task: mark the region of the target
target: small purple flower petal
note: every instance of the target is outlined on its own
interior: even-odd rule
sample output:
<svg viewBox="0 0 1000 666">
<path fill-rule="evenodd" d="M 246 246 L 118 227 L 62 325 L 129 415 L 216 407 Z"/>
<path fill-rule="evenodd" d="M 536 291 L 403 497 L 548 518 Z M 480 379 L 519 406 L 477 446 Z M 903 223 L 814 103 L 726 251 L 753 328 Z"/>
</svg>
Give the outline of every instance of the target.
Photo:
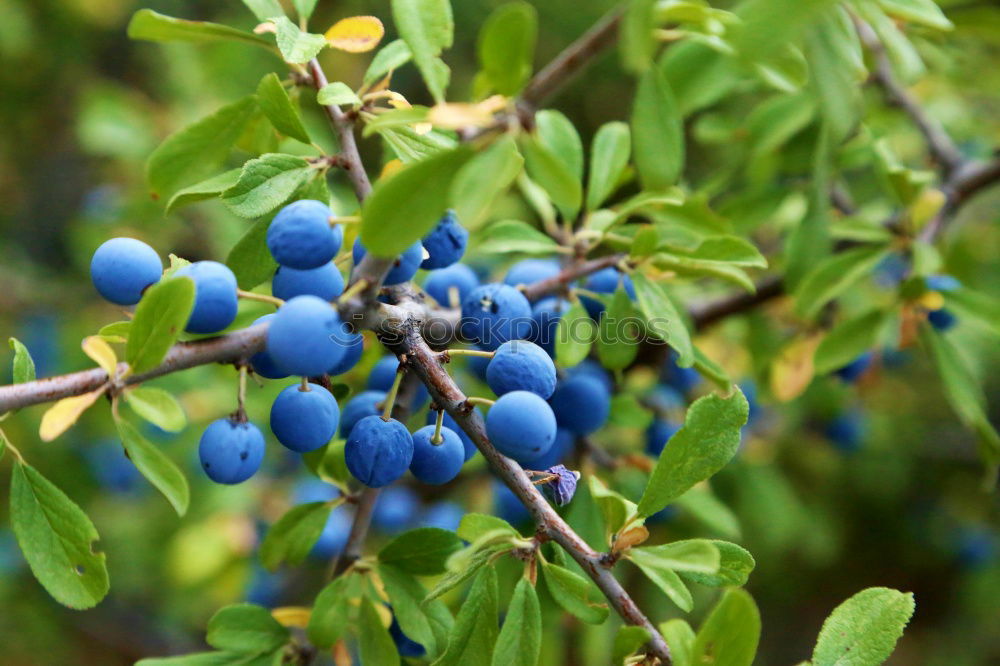
<svg viewBox="0 0 1000 666">
<path fill-rule="evenodd" d="M 570 502 L 574 496 L 578 481 L 580 476 L 579 472 L 567 469 L 565 466 L 560 464 L 551 467 L 544 471 L 555 476 L 544 484 L 544 488 L 557 506 L 564 506 Z"/>
</svg>

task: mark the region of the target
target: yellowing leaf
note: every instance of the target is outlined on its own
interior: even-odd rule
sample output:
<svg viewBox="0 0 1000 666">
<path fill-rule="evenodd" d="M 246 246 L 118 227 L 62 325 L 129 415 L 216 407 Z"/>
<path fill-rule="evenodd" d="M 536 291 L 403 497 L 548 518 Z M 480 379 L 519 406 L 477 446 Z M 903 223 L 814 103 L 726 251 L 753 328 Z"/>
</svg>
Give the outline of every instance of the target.
<svg viewBox="0 0 1000 666">
<path fill-rule="evenodd" d="M 103 337 L 97 335 L 85 338 L 81 344 L 83 351 L 103 369 L 108 373 L 109 377 L 115 377 L 117 366 L 117 358 L 114 351 Z"/>
<path fill-rule="evenodd" d="M 401 160 L 397 159 L 392 159 L 385 163 L 381 171 L 380 178 L 385 178 L 393 174 L 402 168 L 403 168 L 403 164 Z"/>
<path fill-rule="evenodd" d="M 459 129 L 465 127 L 487 127 L 494 123 L 494 114 L 506 107 L 506 98 L 496 95 L 476 104 L 452 103 L 446 103 L 438 104 L 431 108 L 428 119 L 434 126 L 445 129 Z"/>
<path fill-rule="evenodd" d="M 325 34 L 327 41 L 333 48 L 352 53 L 360 53 L 369 51 L 376 47 L 384 35 L 384 27 L 381 21 L 373 16 L 356 16 L 342 19 L 329 28 Z"/>
<path fill-rule="evenodd" d="M 617 553 L 625 551 L 646 541 L 649 536 L 649 531 L 645 526 L 639 525 L 619 534 L 612 547 L 613 552 Z"/>
<path fill-rule="evenodd" d="M 88 408 L 104 393 L 105 389 L 101 388 L 86 394 L 62 399 L 49 408 L 43 416 L 39 430 L 40 437 L 44 442 L 52 441 L 75 423 L 83 412 Z"/>
<path fill-rule="evenodd" d="M 287 627 L 296 627 L 305 629 L 308 625 L 311 614 L 311 609 L 304 607 L 299 607 L 284 607 L 274 608 L 271 612 L 272 617 L 281 625 Z"/>
<path fill-rule="evenodd" d="M 811 334 L 806 336 L 796 338 L 783 349 L 772 365 L 771 374 L 771 388 L 774 395 L 778 400 L 784 402 L 792 400 L 802 394 L 813 379 L 814 373 L 814 367 L 813 362 L 815 351 L 822 339 L 822 334 Z"/>
</svg>

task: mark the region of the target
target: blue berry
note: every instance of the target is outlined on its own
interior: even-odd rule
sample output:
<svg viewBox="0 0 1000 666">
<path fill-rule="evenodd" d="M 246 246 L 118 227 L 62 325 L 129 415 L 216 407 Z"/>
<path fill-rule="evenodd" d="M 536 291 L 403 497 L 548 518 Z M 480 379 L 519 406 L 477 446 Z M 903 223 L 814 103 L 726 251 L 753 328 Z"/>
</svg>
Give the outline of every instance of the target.
<svg viewBox="0 0 1000 666">
<path fill-rule="evenodd" d="M 340 249 L 343 241 L 343 230 L 340 226 L 331 227 L 330 220 L 333 214 L 329 207 L 319 201 L 311 200 L 301 200 L 285 206 L 274 218 L 267 231 L 266 243 L 274 259 L 281 265 L 301 270 L 317 268 L 331 261 Z"/>
<path fill-rule="evenodd" d="M 254 372 L 260 376 L 269 379 L 282 379 L 289 375 L 278 367 L 273 358 L 269 355 L 265 349 L 253 355 L 249 360 Z M 255 325 L 264 322 L 271 322 L 274 318 L 276 313 L 271 313 L 258 318 L 252 323 Z"/>
<path fill-rule="evenodd" d="M 846 453 L 856 452 L 862 445 L 865 433 L 865 424 L 862 414 L 856 410 L 840 414 L 826 424 L 824 434 L 837 448 Z"/>
<path fill-rule="evenodd" d="M 373 507 L 372 520 L 373 525 L 384 532 L 389 533 L 398 532 L 407 529 L 415 523 L 420 505 L 420 499 L 410 488 L 400 485 L 393 485 L 382 490 L 379 494 Z"/>
<path fill-rule="evenodd" d="M 538 395 L 525 391 L 513 391 L 498 398 L 486 415 L 486 431 L 493 445 L 502 453 L 518 461 L 534 460 L 546 454 L 554 443 L 556 432 L 556 419 L 550 406 Z"/>
<path fill-rule="evenodd" d="M 555 357 L 554 348 L 560 319 L 570 307 L 569 302 L 560 298 L 550 297 L 537 302 L 532 309 L 533 325 L 529 339 L 546 351 L 550 357 Z"/>
<path fill-rule="evenodd" d="M 514 287 L 521 285 L 529 285 L 558 275 L 561 271 L 561 266 L 558 260 L 550 259 L 529 258 L 520 261 L 512 265 L 504 277 L 504 284 Z"/>
<path fill-rule="evenodd" d="M 567 375 L 571 377 L 579 375 L 585 375 L 593 378 L 600 382 L 610 394 L 614 392 L 614 384 L 610 373 L 597 361 L 590 359 L 584 359 L 582 362 L 567 370 Z"/>
<path fill-rule="evenodd" d="M 448 428 L 457 434 L 462 442 L 464 450 L 464 461 L 468 461 L 476 454 L 478 450 L 471 438 L 468 435 L 449 414 L 445 412 L 442 423 L 444 427 Z M 427 414 L 426 421 L 427 425 L 433 425 L 436 423 L 437 411 L 430 409 Z"/>
<path fill-rule="evenodd" d="M 310 551 L 310 556 L 322 560 L 328 560 L 341 552 L 346 545 L 353 525 L 353 519 L 351 513 L 342 506 L 338 506 L 332 510 L 320 535 Z"/>
<path fill-rule="evenodd" d="M 307 390 L 302 390 L 301 384 L 294 384 L 285 388 L 275 399 L 270 412 L 270 425 L 272 431 L 281 444 L 294 451 L 302 453 L 315 450 L 327 444 L 336 432 L 339 419 L 339 409 L 336 399 L 328 390 L 317 384 L 310 383 Z"/>
<path fill-rule="evenodd" d="M 441 441 L 437 443 L 432 442 L 436 426 L 428 425 L 416 431 L 413 435 L 414 452 L 410 467 L 411 473 L 421 482 L 433 485 L 441 485 L 454 479 L 460 471 L 465 460 L 465 452 L 463 442 L 454 431 L 446 427 L 441 427 Z"/>
<path fill-rule="evenodd" d="M 576 439 L 576 437 L 573 433 L 566 429 L 557 427 L 555 441 L 547 453 L 536 459 L 523 462 L 522 465 L 525 469 L 540 470 L 545 470 L 560 463 L 573 451 Z"/>
<path fill-rule="evenodd" d="M 288 300 L 301 295 L 312 295 L 327 301 L 333 301 L 343 293 L 344 287 L 344 281 L 340 272 L 331 261 L 316 268 L 303 270 L 291 268 L 286 266 L 279 266 L 272 280 L 272 295 L 283 300 Z"/>
<path fill-rule="evenodd" d="M 604 425 L 608 418 L 610 410 L 610 393 L 600 381 L 591 376 L 583 375 L 575 375 L 567 378 L 559 383 L 549 401 L 558 424 L 579 435 L 587 435 L 597 430 Z"/>
<path fill-rule="evenodd" d="M 257 427 L 247 422 L 238 422 L 228 418 L 213 421 L 201 436 L 199 446 L 199 455 L 202 467 L 210 479 L 218 483 L 229 484 L 237 484 L 250 478 L 259 468 L 263 459 L 265 447 L 264 437 Z"/>
<path fill-rule="evenodd" d="M 280 368 L 291 374 L 305 376 L 317 376 L 325 373 L 342 359 L 345 353 L 345 345 L 349 343 L 346 332 L 336 310 L 327 302 L 315 296 L 302 295 L 285 302 L 278 310 L 268 330 L 266 351 Z"/>
<path fill-rule="evenodd" d="M 379 360 L 372 369 L 366 385 L 366 389 L 389 392 L 394 382 L 399 363 L 395 356 L 386 356 Z M 429 397 L 428 390 L 423 383 L 419 381 L 410 410 L 415 411 L 425 404 Z"/>
<path fill-rule="evenodd" d="M 389 630 L 389 632 L 394 642 L 399 655 L 403 657 L 419 658 L 425 655 L 426 651 L 423 645 L 411 639 L 404 634 L 394 614 Z"/>
<path fill-rule="evenodd" d="M 944 308 L 928 312 L 928 321 L 937 331 L 946 331 L 954 327 L 958 320 L 956 316 L 949 310 Z"/>
<path fill-rule="evenodd" d="M 421 527 L 433 527 L 455 532 L 458 528 L 460 523 L 466 512 L 461 506 L 453 502 L 447 501 L 439 501 L 429 506 L 423 513 L 419 522 Z"/>
<path fill-rule="evenodd" d="M 495 394 L 500 396 L 512 391 L 521 390 L 532 392 L 545 399 L 551 396 L 556 386 L 556 370 L 552 360 L 541 347 L 525 340 L 516 340 L 503 343 L 496 351 L 487 368 L 487 382 Z"/>
<path fill-rule="evenodd" d="M 658 418 L 654 420 L 652 424 L 646 429 L 646 441 L 645 450 L 650 456 L 657 457 L 660 455 L 669 439 L 680 429 L 681 425 L 672 421 Z"/>
<path fill-rule="evenodd" d="M 223 330 L 232 323 L 236 316 L 238 307 L 237 282 L 234 273 L 226 266 L 216 261 L 199 261 L 181 268 L 174 275 L 191 278 L 195 284 L 195 304 L 186 326 L 187 331 L 193 333 L 213 333 Z"/>
<path fill-rule="evenodd" d="M 589 291 L 601 294 L 613 294 L 617 289 L 620 282 L 624 284 L 625 291 L 630 299 L 635 300 L 636 296 L 635 289 L 630 277 L 624 274 L 615 267 L 608 267 L 590 275 L 585 283 L 584 288 Z M 596 299 L 581 295 L 581 301 L 593 319 L 598 319 L 605 309 L 605 305 Z"/>
<path fill-rule="evenodd" d="M 128 493 L 141 487 L 142 477 L 138 470 L 125 453 L 121 443 L 112 439 L 99 441 L 97 445 L 89 446 L 84 450 L 84 455 L 89 467 L 95 478 L 102 487 L 115 493 Z"/>
<path fill-rule="evenodd" d="M 318 502 L 327 502 L 335 499 L 340 495 L 340 491 L 333 485 L 317 478 L 310 477 L 299 480 L 294 486 L 292 496 L 292 503 L 297 505 L 300 504 Z"/>
<path fill-rule="evenodd" d="M 452 303 L 450 294 L 450 290 L 454 287 L 458 293 L 457 304 L 460 305 L 465 296 L 480 284 L 479 278 L 471 268 L 463 264 L 454 264 L 448 267 L 430 272 L 423 285 L 424 290 L 439 304 L 444 307 L 451 307 Z"/>
<path fill-rule="evenodd" d="M 469 236 L 468 232 L 458 221 L 454 211 L 450 209 L 440 220 L 436 226 L 421 242 L 428 255 L 422 262 L 420 267 L 426 270 L 440 269 L 450 266 L 459 260 L 465 252 Z"/>
<path fill-rule="evenodd" d="M 91 279 L 96 289 L 106 300 L 119 305 L 133 305 L 139 302 L 145 289 L 160 280 L 162 273 L 162 264 L 160 258 L 154 249 L 145 243 L 135 239 L 122 237 L 107 240 L 95 251 L 90 264 Z"/>
<path fill-rule="evenodd" d="M 859 356 L 846 365 L 835 371 L 836 375 L 845 382 L 851 383 L 857 381 L 865 372 L 871 364 L 873 356 L 869 350 Z"/>
<path fill-rule="evenodd" d="M 412 279 L 418 270 L 423 259 L 424 249 L 419 240 L 406 249 L 403 254 L 396 258 L 393 266 L 385 277 L 384 284 L 388 286 L 404 283 Z M 358 265 L 366 254 L 366 250 L 358 238 L 354 244 L 352 252 L 354 265 Z"/>
<path fill-rule="evenodd" d="M 468 356 L 466 359 L 466 368 L 476 377 L 483 382 L 486 382 L 486 375 L 489 363 L 491 359 L 483 356 Z"/>
<path fill-rule="evenodd" d="M 513 525 L 517 525 L 526 522 L 531 519 L 531 515 L 524 505 L 514 493 L 505 485 L 499 481 L 494 480 L 493 484 L 494 496 L 493 508 L 494 514 Z"/>
<path fill-rule="evenodd" d="M 345 352 L 341 359 L 333 366 L 327 370 L 327 374 L 333 376 L 342 374 L 352 369 L 358 362 L 363 354 L 364 346 L 364 339 L 362 334 L 358 333 L 353 333 L 345 330 L 344 334 L 345 342 Z"/>
<path fill-rule="evenodd" d="M 351 430 L 358 421 L 368 416 L 381 414 L 381 406 L 387 395 L 382 391 L 363 391 L 347 401 L 341 414 L 340 433 L 341 438 L 346 439 L 350 436 Z"/>
<path fill-rule="evenodd" d="M 522 293 L 511 286 L 498 284 L 487 284 L 476 288 L 468 294 L 462 303 L 461 335 L 488 350 L 492 351 L 508 340 L 523 339 L 530 333 L 532 322 L 530 304 Z"/>
<path fill-rule="evenodd" d="M 677 354 L 672 349 L 662 369 L 662 377 L 667 383 L 682 394 L 687 394 L 695 388 L 703 380 L 699 372 L 691 367 L 683 368 L 677 365 Z"/>
<path fill-rule="evenodd" d="M 350 431 L 345 447 L 345 459 L 348 469 L 355 478 L 368 487 L 377 488 L 387 485 L 398 479 L 407 471 L 413 455 L 413 440 L 403 423 L 392 419 L 385 421 L 379 416 L 367 416 L 356 423 Z"/>
<path fill-rule="evenodd" d="M 663 384 L 658 384 L 651 392 L 647 398 L 651 406 L 657 410 L 666 411 L 679 411 L 685 407 L 685 401 L 683 397 L 676 389 L 671 386 Z M 611 390 L 610 384 L 606 386 Z"/>
<path fill-rule="evenodd" d="M 933 291 L 944 292 L 954 291 L 962 287 L 961 282 L 951 275 L 942 274 L 927 276 L 925 279 L 926 288 Z"/>
</svg>

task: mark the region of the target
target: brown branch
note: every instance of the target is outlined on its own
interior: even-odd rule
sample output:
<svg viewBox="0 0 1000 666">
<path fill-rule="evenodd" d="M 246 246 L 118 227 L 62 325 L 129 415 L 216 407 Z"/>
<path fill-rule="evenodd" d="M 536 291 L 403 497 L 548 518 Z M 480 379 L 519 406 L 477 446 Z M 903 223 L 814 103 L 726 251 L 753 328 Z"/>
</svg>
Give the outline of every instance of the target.
<svg viewBox="0 0 1000 666">
<path fill-rule="evenodd" d="M 572 265 L 554 276 L 538 282 L 523 289 L 524 295 L 530 300 L 536 300 L 544 296 L 562 291 L 571 283 L 576 280 L 608 267 L 615 266 L 626 256 L 623 252 Z"/>
<path fill-rule="evenodd" d="M 704 329 L 714 323 L 731 315 L 741 313 L 784 293 L 783 279 L 779 276 L 770 276 L 758 282 L 755 293 L 739 292 L 704 304 L 691 306 L 689 313 L 691 317 L 693 325 L 696 330 Z"/>
<path fill-rule="evenodd" d="M 943 186 L 942 190 L 946 197 L 944 206 L 924 228 L 919 235 L 919 240 L 930 243 L 934 241 L 944 230 L 949 220 L 953 219 L 958 210 L 974 196 L 982 190 L 1000 182 L 1000 159 L 996 159 L 987 163 L 964 164 Z"/>
</svg>

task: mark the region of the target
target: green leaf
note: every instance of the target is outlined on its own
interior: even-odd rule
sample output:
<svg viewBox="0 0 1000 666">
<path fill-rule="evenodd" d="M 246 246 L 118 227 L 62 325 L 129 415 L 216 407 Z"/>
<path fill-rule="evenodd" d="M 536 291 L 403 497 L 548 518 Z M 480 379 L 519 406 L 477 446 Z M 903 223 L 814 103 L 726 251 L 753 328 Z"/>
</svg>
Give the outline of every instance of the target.
<svg viewBox="0 0 1000 666">
<path fill-rule="evenodd" d="M 874 345 L 879 332 L 886 317 L 886 313 L 878 308 L 857 317 L 843 321 L 831 330 L 823 339 L 816 350 L 813 361 L 815 374 L 822 375 L 845 366 Z"/>
<path fill-rule="evenodd" d="M 262 283 L 271 279 L 278 267 L 266 244 L 266 234 L 272 220 L 272 216 L 268 216 L 257 221 L 237 242 L 230 251 L 225 263 L 233 272 L 237 280 L 238 287 L 245 290 L 250 290 Z"/>
<path fill-rule="evenodd" d="M 515 96 L 531 76 L 537 36 L 537 12 L 531 4 L 518 0 L 500 5 L 492 12 L 483 25 L 479 34 L 477 50 L 483 76 L 489 81 L 491 89 L 500 95 Z"/>
<path fill-rule="evenodd" d="M 697 346 L 693 347 L 695 357 L 693 367 L 704 377 L 714 382 L 719 389 L 726 390 L 732 383 L 731 376 L 719 365 L 702 352 Z"/>
<path fill-rule="evenodd" d="M 934 0 L 877 0 L 879 4 L 887 14 L 932 28 L 942 30 L 951 30 L 954 26 Z"/>
<path fill-rule="evenodd" d="M 317 103 L 324 105 L 360 105 L 362 101 L 355 92 L 345 83 L 338 81 L 323 86 L 317 93 Z"/>
<path fill-rule="evenodd" d="M 415 241 L 427 234 L 436 224 L 449 205 L 449 189 L 459 170 L 474 154 L 469 146 L 462 146 L 453 150 L 437 154 L 422 161 L 413 163 L 377 183 L 362 207 L 361 239 L 367 249 L 378 256 L 390 257 L 400 254 Z"/>
<path fill-rule="evenodd" d="M 643 627 L 630 625 L 623 625 L 618 628 L 615 637 L 612 652 L 614 663 L 622 663 L 624 659 L 638 652 L 642 647 L 650 638 L 650 631 Z"/>
<path fill-rule="evenodd" d="M 446 605 L 441 600 L 434 600 L 426 604 L 422 604 L 427 592 L 416 578 L 391 565 L 379 564 L 378 571 L 393 609 L 393 613 L 404 634 L 424 646 L 428 656 L 431 660 L 446 648 L 448 635 L 454 623 L 452 616 Z"/>
<path fill-rule="evenodd" d="M 99 535 L 86 514 L 66 495 L 31 466 L 21 463 L 13 465 L 10 493 L 10 519 L 18 544 L 34 575 L 56 601 L 71 608 L 84 609 L 94 607 L 108 593 L 109 583 L 104 554 L 94 550 Z"/>
<path fill-rule="evenodd" d="M 693 607 L 693 598 L 688 588 L 676 573 L 657 558 L 646 553 L 641 549 L 633 549 L 628 553 L 629 560 L 639 568 L 646 576 L 652 582 L 674 603 L 685 612 L 689 612 Z"/>
<path fill-rule="evenodd" d="M 596 210 L 616 189 L 627 166 L 631 152 L 631 131 L 626 123 L 616 121 L 603 124 L 595 135 L 591 146 L 590 167 L 587 184 L 586 207 L 588 211 Z"/>
<path fill-rule="evenodd" d="M 237 167 L 179 190 L 169 199 L 165 211 L 166 215 L 182 206 L 217 197 L 233 186 L 238 182 L 242 169 Z"/>
<path fill-rule="evenodd" d="M 361 595 L 362 576 L 353 573 L 349 573 L 335 579 L 324 587 L 314 602 L 307 629 L 307 634 L 311 643 L 322 649 L 328 648 L 342 638 L 351 620 L 351 610 L 355 605 L 351 602 Z"/>
<path fill-rule="evenodd" d="M 261 654 L 248 654 L 232 652 L 204 652 L 170 657 L 141 659 L 134 666 L 274 666 L 276 659 L 280 659 L 280 654 L 271 653 Z"/>
<path fill-rule="evenodd" d="M 856 594 L 837 607 L 825 621 L 819 635 L 812 659 L 814 666 L 869 666 L 882 663 L 889 657 L 915 609 L 915 603 L 912 593 L 903 593 L 892 589 L 876 587 L 866 589 Z"/>
<path fill-rule="evenodd" d="M 663 190 L 676 183 L 684 166 L 685 152 L 682 119 L 673 93 L 661 68 L 657 67 L 646 71 L 640 79 L 634 101 L 631 118 L 632 138 L 634 160 L 643 188 L 649 190 Z"/>
<path fill-rule="evenodd" d="M 455 533 L 438 528 L 426 527 L 404 532 L 383 547 L 378 554 L 379 562 L 392 565 L 407 573 L 419 575 L 433 575 L 443 573 L 446 569 L 445 564 L 451 555 L 462 549 L 461 541 Z"/>
<path fill-rule="evenodd" d="M 237 184 L 222 193 L 222 201 L 234 214 L 247 218 L 254 218 L 267 214 L 284 203 L 302 186 L 316 174 L 316 170 L 304 159 L 293 155 L 270 153 L 248 161 L 244 165 Z"/>
<path fill-rule="evenodd" d="M 684 254 L 689 258 L 703 262 L 716 262 L 746 267 L 767 268 L 768 262 L 754 245 L 742 238 L 735 236 L 715 236 L 706 238 L 694 249 Z"/>
<path fill-rule="evenodd" d="M 515 528 L 501 518 L 487 514 L 470 513 L 463 516 L 456 533 L 458 537 L 465 541 L 472 543 L 478 541 L 483 535 L 505 529 L 510 535 L 518 538 L 519 534 Z"/>
<path fill-rule="evenodd" d="M 841 295 L 856 282 L 869 275 L 875 267 L 889 253 L 889 248 L 885 246 L 855 248 L 832 255 L 815 266 L 802 280 L 794 294 L 796 313 L 803 317 L 811 319 L 816 316 L 827 303 Z"/>
<path fill-rule="evenodd" d="M 556 241 L 527 223 L 517 220 L 507 220 L 494 221 L 482 233 L 480 251 L 492 254 L 520 253 L 536 255 L 550 255 L 559 250 L 560 246 Z"/>
<path fill-rule="evenodd" d="M 298 111 L 293 105 L 277 74 L 273 72 L 264 76 L 258 85 L 256 93 L 259 107 L 271 122 L 275 129 L 285 135 L 307 144 L 311 142 Z"/>
<path fill-rule="evenodd" d="M 467 596 L 462 604 L 450 633 L 447 648 L 441 658 L 435 662 L 435 666 L 489 666 L 499 631 L 497 575 L 493 566 L 486 566 L 478 574 Z"/>
<path fill-rule="evenodd" d="M 399 656 L 394 641 L 387 628 L 383 625 L 382 620 L 371 599 L 367 596 L 362 597 L 359 622 L 359 637 L 358 646 L 361 662 L 365 664 L 393 664 L 398 662 Z"/>
<path fill-rule="evenodd" d="M 483 151 L 474 156 L 457 174 L 451 188 L 451 194 L 458 219 L 471 228 L 475 228 L 488 216 L 499 196 L 506 191 L 522 171 L 524 160 L 517 148 L 514 138 L 505 134 Z"/>
<path fill-rule="evenodd" d="M 263 22 L 267 21 L 275 17 L 284 15 L 284 11 L 281 6 L 278 0 L 242 0 L 244 4 L 248 7 L 258 21 Z"/>
<path fill-rule="evenodd" d="M 674 666 L 692 666 L 691 655 L 695 638 L 695 633 L 691 627 L 684 619 L 675 618 L 660 624 L 658 628 L 665 641 L 670 649 L 672 659 Z"/>
<path fill-rule="evenodd" d="M 805 45 L 805 50 L 810 69 L 810 81 L 818 99 L 820 113 L 825 119 L 834 143 L 838 144 L 849 135 L 859 121 L 862 100 L 859 86 L 865 75 L 860 43 L 857 33 L 846 14 L 838 7 L 831 7 L 809 31 Z"/>
<path fill-rule="evenodd" d="M 402 39 L 397 39 L 385 45 L 376 53 L 363 77 L 363 85 L 369 87 L 390 72 L 395 70 L 411 60 L 412 56 L 410 49 Z"/>
<path fill-rule="evenodd" d="M 293 0 L 292 4 L 295 8 L 298 15 L 301 21 L 306 22 L 310 19 L 318 0 Z"/>
<path fill-rule="evenodd" d="M 180 468 L 158 448 L 142 436 L 136 428 L 126 421 L 117 420 L 118 432 L 129 458 L 143 476 L 166 497 L 179 516 L 183 516 L 187 510 L 190 498 L 190 492 L 187 480 Z"/>
<path fill-rule="evenodd" d="M 566 219 L 573 219 L 579 210 L 582 199 L 582 188 L 579 178 L 575 177 L 565 161 L 538 139 L 530 135 L 525 135 L 521 143 L 521 151 L 525 160 L 525 166 L 528 174 L 548 195 Z"/>
<path fill-rule="evenodd" d="M 943 294 L 947 307 L 951 310 L 963 321 L 968 321 L 986 332 L 995 336 L 1000 336 L 1000 301 L 986 294 L 967 288 L 961 288 Z"/>
<path fill-rule="evenodd" d="M 146 163 L 146 177 L 156 197 L 170 196 L 185 185 L 196 182 L 214 171 L 228 155 L 232 146 L 240 137 L 246 125 L 257 109 L 256 97 L 248 96 L 228 105 L 167 137 L 150 155 Z"/>
<path fill-rule="evenodd" d="M 655 546 L 649 546 L 634 548 L 630 553 L 630 557 L 639 552 L 638 558 L 648 563 L 656 562 L 656 566 L 680 572 L 692 572 L 702 574 L 717 574 L 720 566 L 720 553 L 714 542 L 703 539 L 688 539 Z"/>
<path fill-rule="evenodd" d="M 517 583 L 498 637 L 492 659 L 492 666 L 536 666 L 540 655 L 542 635 L 542 621 L 540 608 L 535 587 L 523 576 Z"/>
<path fill-rule="evenodd" d="M 591 475 L 587 479 L 590 492 L 595 502 L 603 515 L 607 532 L 611 534 L 617 533 L 627 522 L 636 515 L 636 505 L 619 493 L 608 488 L 603 481 L 596 476 Z"/>
<path fill-rule="evenodd" d="M 642 320 L 623 286 L 619 285 L 612 298 L 611 302 L 599 322 L 599 334 L 597 338 L 597 347 L 598 357 L 602 365 L 611 370 L 619 370 L 628 367 L 637 356 L 642 332 Z"/>
<path fill-rule="evenodd" d="M 463 558 L 463 566 L 449 571 L 439 579 L 434 587 L 423 601 L 423 605 L 426 605 L 475 575 L 484 567 L 491 565 L 493 558 L 498 554 L 513 548 L 513 544 L 507 543 L 505 544 L 498 544 L 474 550 L 469 557 Z"/>
<path fill-rule="evenodd" d="M 409 48 L 414 61 L 435 101 L 441 103 L 445 101 L 445 93 L 450 77 L 450 70 L 438 56 L 453 43 L 454 24 L 451 7 L 449 0 L 392 0 L 392 13 L 398 32 Z"/>
<path fill-rule="evenodd" d="M 154 368 L 160 364 L 183 330 L 193 309 L 195 293 L 194 281 L 186 277 L 164 279 L 147 289 L 135 310 L 126 347 L 125 358 L 134 374 L 140 374 Z"/>
<path fill-rule="evenodd" d="M 751 596 L 742 589 L 729 589 L 711 612 L 698 631 L 692 650 L 691 663 L 696 664 L 710 663 L 719 666 L 751 666 L 756 652 L 761 630 L 759 611 Z"/>
<path fill-rule="evenodd" d="M 250 653 L 271 652 L 283 646 L 290 638 L 290 631 L 278 623 L 267 609 L 257 605 L 246 603 L 229 605 L 216 612 L 208 622 L 206 641 L 210 646 L 220 650 L 241 653 Z"/>
<path fill-rule="evenodd" d="M 589 581 L 577 574 L 567 569 L 545 561 L 541 561 L 541 571 L 548 591 L 559 606 L 582 621 L 589 624 L 603 624 L 609 614 L 609 610 L 600 593 Z"/>
<path fill-rule="evenodd" d="M 684 426 L 671 437 L 660 456 L 638 506 L 638 514 L 647 517 L 661 510 L 696 484 L 707 479 L 720 470 L 736 453 L 740 440 L 740 429 L 747 421 L 750 406 L 738 387 L 733 387 L 732 393 L 725 397 L 713 393 L 698 399 L 688 408 Z"/>
<path fill-rule="evenodd" d="M 169 432 L 180 432 L 187 425 L 186 416 L 182 407 L 173 395 L 165 390 L 153 387 L 138 386 L 125 391 L 123 395 L 130 406 L 139 416 L 160 428 Z"/>
<path fill-rule="evenodd" d="M 424 106 L 416 105 L 409 108 L 396 109 L 384 112 L 366 122 L 362 133 L 363 137 L 367 137 L 386 128 L 395 128 L 412 125 L 417 123 L 426 122 L 430 110 Z"/>
<path fill-rule="evenodd" d="M 323 35 L 309 33 L 301 30 L 298 26 L 286 17 L 282 16 L 275 19 L 276 30 L 276 43 L 285 61 L 292 64 L 304 64 L 316 56 L 328 43 Z"/>
<path fill-rule="evenodd" d="M 691 367 L 695 359 L 693 347 L 688 330 L 680 314 L 661 286 L 640 273 L 636 272 L 631 274 L 639 307 L 646 319 L 647 325 L 652 333 L 666 342 L 679 354 L 678 363 L 681 367 Z"/>
<path fill-rule="evenodd" d="M 329 518 L 332 506 L 327 502 L 310 502 L 293 507 L 269 528 L 260 548 L 261 563 L 272 572 L 283 562 L 293 565 L 300 564 L 306 557 L 319 538 Z"/>
<path fill-rule="evenodd" d="M 572 177 L 578 182 L 582 182 L 584 165 L 584 154 L 582 142 L 574 125 L 565 115 L 558 111 L 549 109 L 540 111 L 535 116 L 537 138 L 549 151 L 564 163 Z"/>
<path fill-rule="evenodd" d="M 648 70 L 654 57 L 657 45 L 654 34 L 656 23 L 654 10 L 657 0 L 629 0 L 621 23 L 619 39 L 621 61 L 624 69 L 634 74 L 640 74 Z"/>
<path fill-rule="evenodd" d="M 699 486 L 691 489 L 676 499 L 675 504 L 705 526 L 706 528 L 723 536 L 736 539 L 741 537 L 741 529 L 738 517 L 706 487 Z"/>
<path fill-rule="evenodd" d="M 555 359 L 561 367 L 568 368 L 576 366 L 588 356 L 592 344 L 596 336 L 597 328 L 582 302 L 578 298 L 562 316 L 557 325 L 555 344 Z"/>
<path fill-rule="evenodd" d="M 185 20 L 164 15 L 149 9 L 141 9 L 132 16 L 127 28 L 127 34 L 130 39 L 160 42 L 182 41 L 187 42 L 240 41 L 268 49 L 272 48 L 268 41 L 254 34 L 224 25 L 209 22 Z"/>
<path fill-rule="evenodd" d="M 34 362 L 28 350 L 20 341 L 13 337 L 9 337 L 9 345 L 14 353 L 12 365 L 12 377 L 13 383 L 21 383 L 35 381 L 36 374 Z"/>
<path fill-rule="evenodd" d="M 681 577 L 691 582 L 712 587 L 739 587 L 744 585 L 755 566 L 755 560 L 749 552 L 740 546 L 726 541 L 713 540 L 708 542 L 715 546 L 719 554 L 719 561 L 718 570 L 712 573 L 678 570 Z"/>
<path fill-rule="evenodd" d="M 457 144 L 454 139 L 438 130 L 432 130 L 424 134 L 419 134 L 412 127 L 400 125 L 395 127 L 378 129 L 378 133 L 392 149 L 403 163 L 407 164 L 425 159 L 435 154 L 453 149 Z"/>
</svg>

